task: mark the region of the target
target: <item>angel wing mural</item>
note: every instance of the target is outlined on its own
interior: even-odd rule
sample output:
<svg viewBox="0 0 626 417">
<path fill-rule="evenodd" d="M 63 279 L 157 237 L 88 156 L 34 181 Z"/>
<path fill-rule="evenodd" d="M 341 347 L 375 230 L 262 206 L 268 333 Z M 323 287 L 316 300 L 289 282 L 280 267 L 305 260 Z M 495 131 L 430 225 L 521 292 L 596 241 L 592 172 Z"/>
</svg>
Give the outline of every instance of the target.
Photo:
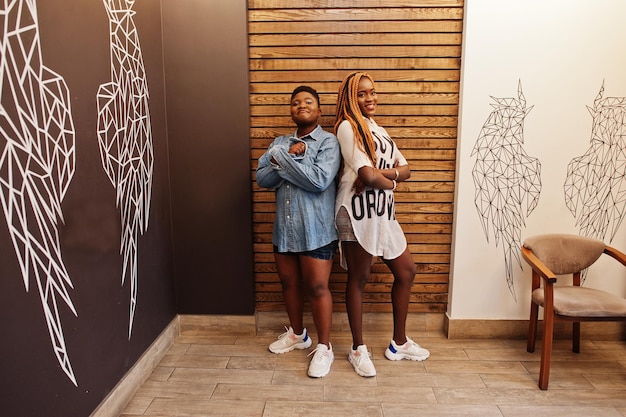
<svg viewBox="0 0 626 417">
<path fill-rule="evenodd" d="M 63 371 L 74 384 L 78 385 L 68 356 L 59 310 L 61 306 L 78 316 L 68 290 L 74 287 L 63 261 L 57 228 L 63 220 L 61 205 L 75 171 L 75 136 L 68 89 L 63 78 L 43 64 L 40 43 L 36 0 L 8 0 L 0 3 L 0 26 L 3 32 L 0 38 L 0 168 L 0 197 L 9 232 L 19 263 L 26 291 L 30 291 L 31 283 L 36 285 L 41 301 L 54 352 Z"/>
<path fill-rule="evenodd" d="M 121 239 L 120 252 L 123 256 L 122 285 L 130 275 L 130 313 L 128 337 L 131 337 L 137 298 L 137 252 L 138 234 L 147 231 L 151 196 L 153 167 L 153 151 L 152 136 L 148 103 L 149 97 L 148 88 L 138 34 L 133 18 L 135 13 L 132 9 L 135 0 L 103 0 L 110 23 L 111 81 L 101 85 L 97 94 L 98 104 L 98 127 L 99 145 L 103 167 L 116 191 L 116 203 L 121 215 Z"/>
<path fill-rule="evenodd" d="M 475 158 L 472 174 L 475 186 L 475 204 L 487 241 L 492 232 L 497 247 L 502 239 L 507 286 L 515 299 L 512 264 L 514 259 L 522 267 L 520 256 L 521 240 L 521 231 L 525 224 L 525 220 L 536 207 L 541 190 L 540 163 L 537 158 L 528 156 L 522 146 L 524 142 L 523 131 L 524 119 L 533 107 L 527 108 L 520 81 L 518 88 L 518 98 L 492 98 L 496 103 L 491 105 L 494 109 L 488 117 L 482 128 L 471 155 Z"/>
<path fill-rule="evenodd" d="M 602 240 L 612 241 L 616 234 L 626 215 L 626 97 L 604 97 L 604 85 L 602 85 L 592 107 L 588 107 L 592 120 L 592 124 L 590 146 L 584 155 L 575 158 L 568 164 L 566 181 L 564 186 L 566 205 L 574 217 L 582 235 Z"/>
</svg>

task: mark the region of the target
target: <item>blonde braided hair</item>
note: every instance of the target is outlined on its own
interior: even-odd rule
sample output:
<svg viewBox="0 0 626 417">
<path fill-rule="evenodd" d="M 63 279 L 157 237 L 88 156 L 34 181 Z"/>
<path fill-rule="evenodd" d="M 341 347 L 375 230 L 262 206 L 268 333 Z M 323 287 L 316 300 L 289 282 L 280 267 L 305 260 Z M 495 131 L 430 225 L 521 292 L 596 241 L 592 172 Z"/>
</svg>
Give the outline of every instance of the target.
<svg viewBox="0 0 626 417">
<path fill-rule="evenodd" d="M 348 75 L 341 84 L 338 93 L 334 130 L 336 135 L 340 122 L 347 120 L 350 124 L 354 133 L 357 145 L 369 158 L 375 167 L 377 163 L 377 158 L 375 152 L 376 147 L 373 138 L 372 134 L 358 104 L 358 89 L 360 81 L 363 77 L 367 78 L 374 84 L 372 77 L 365 73 L 361 72 L 353 72 Z"/>
</svg>

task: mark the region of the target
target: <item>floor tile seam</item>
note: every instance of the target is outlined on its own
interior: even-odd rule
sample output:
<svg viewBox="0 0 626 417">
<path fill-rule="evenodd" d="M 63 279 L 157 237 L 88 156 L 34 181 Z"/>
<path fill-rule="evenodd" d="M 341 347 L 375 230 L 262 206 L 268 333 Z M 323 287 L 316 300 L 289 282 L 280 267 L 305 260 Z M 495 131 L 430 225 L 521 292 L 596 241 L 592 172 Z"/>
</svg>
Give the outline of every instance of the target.
<svg viewBox="0 0 626 417">
<path fill-rule="evenodd" d="M 571 409 L 574 408 L 579 412 L 584 411 L 597 410 L 601 409 L 602 411 L 607 410 L 613 411 L 616 413 L 611 413 L 611 415 L 622 416 L 626 416 L 625 414 L 620 413 L 619 408 L 621 407 L 607 406 L 588 406 L 566 405 L 531 406 L 525 405 L 499 405 L 498 407 L 500 408 L 504 407 L 514 409 L 518 407 L 530 408 L 541 407 L 549 408 L 551 414 L 555 414 L 564 411 L 571 412 Z M 506 417 L 507 410 L 502 410 L 501 408 L 502 413 Z"/>
<path fill-rule="evenodd" d="M 185 346 L 185 347 L 182 353 L 179 354 L 184 355 L 186 355 L 192 343 L 186 342 L 178 342 L 178 337 L 177 337 L 172 345 L 168 350 L 169 351 L 165 355 L 170 354 L 171 351 L 175 349 L 179 349 L 183 346 Z"/>
<path fill-rule="evenodd" d="M 596 392 L 601 394 L 610 393 L 617 394 L 621 394 L 620 398 L 626 398 L 626 388 L 622 387 L 618 388 L 605 388 L 595 389 L 591 390 L 583 388 L 577 388 L 567 387 L 561 388 L 553 387 L 549 387 L 549 389 L 542 392 L 549 396 L 554 396 L 558 392 L 564 392 L 570 394 L 573 392 L 582 392 L 586 394 L 593 392 Z M 626 400 L 624 405 L 626 407 Z"/>
<path fill-rule="evenodd" d="M 226 361 L 223 367 L 213 366 L 207 366 L 207 364 L 203 364 L 195 362 L 188 363 L 176 361 L 168 361 L 168 363 L 174 365 L 169 365 L 176 368 L 187 369 L 228 369 L 227 366 L 230 360 L 230 357 L 211 357 L 217 362 L 224 360 Z"/>
<path fill-rule="evenodd" d="M 545 395 L 545 391 L 537 392 L 539 398 L 525 398 L 521 399 L 514 392 L 509 395 L 504 395 L 493 389 L 474 389 L 470 388 L 466 389 L 467 395 L 452 398 L 446 395 L 446 392 L 452 391 L 459 394 L 461 390 L 444 388 L 445 389 L 435 389 L 435 396 L 439 405 L 458 405 L 467 407 L 474 406 L 483 406 L 488 405 L 501 406 L 532 405 L 537 406 L 552 407 L 555 405 L 551 399 Z M 516 391 L 535 392 L 539 389 L 529 389 L 518 389 Z M 472 391 L 486 391 L 491 395 L 486 395 L 479 392 Z"/>
<path fill-rule="evenodd" d="M 588 362 L 592 363 L 603 362 L 623 362 L 622 358 L 611 358 L 603 357 L 599 358 L 576 356 L 570 356 L 566 355 L 554 357 L 554 351 L 551 359 L 551 363 L 581 363 Z M 539 362 L 541 358 L 537 358 L 534 360 L 521 360 L 524 362 Z"/>
<path fill-rule="evenodd" d="M 416 401 L 405 402 L 401 401 L 387 401 L 375 400 L 367 401 L 369 400 L 349 401 L 344 400 L 322 399 L 318 400 L 314 399 L 310 399 L 305 401 L 301 400 L 286 400 L 295 403 L 313 403 L 336 404 L 376 404 L 381 406 L 385 404 L 394 405 L 428 405 L 439 404 L 433 396 L 432 400 Z M 271 398 L 264 401 L 279 402 L 285 402 L 285 400 L 277 398 Z M 234 398 L 217 398 L 213 401 L 234 401 Z M 199 401 L 207 401 L 207 399 L 199 399 Z M 238 401 L 247 401 L 245 400 L 235 399 Z M 258 401 L 258 399 L 253 399 L 252 401 Z"/>
<path fill-rule="evenodd" d="M 269 399 L 271 400 L 266 400 L 266 405 L 274 403 L 287 404 L 308 404 L 312 403 L 319 404 L 324 404 L 328 405 L 332 404 L 351 405 L 355 407 L 355 408 L 360 405 L 364 405 L 369 406 L 375 405 L 381 408 L 381 417 L 382 415 L 382 402 L 371 402 L 371 403 L 359 401 L 307 401 L 287 400 L 289 401 Z M 313 413 L 310 414 L 313 415 Z"/>
<path fill-rule="evenodd" d="M 143 411 L 141 415 L 146 415 L 146 414 L 154 402 L 155 401 L 155 397 L 152 397 L 148 404 Z"/>
<path fill-rule="evenodd" d="M 586 373 L 581 375 L 581 377 L 587 381 L 587 383 L 595 389 L 602 390 L 606 389 L 605 387 L 601 386 L 599 388 L 598 384 L 593 382 L 593 379 L 590 378 L 591 375 L 598 376 L 596 375 L 601 375 L 605 377 L 607 377 L 605 373 L 596 374 L 592 373 Z M 621 373 L 615 373 L 617 374 L 612 374 L 612 376 L 619 375 L 623 374 Z M 624 379 L 626 382 L 626 374 L 624 374 Z M 626 386 L 623 388 L 621 389 L 626 389 Z"/>
<path fill-rule="evenodd" d="M 459 370 L 446 368 L 442 369 L 436 365 L 426 366 L 425 374 L 443 374 L 447 375 L 464 374 L 501 374 L 505 373 L 510 374 L 528 374 L 539 373 L 537 372 L 532 372 L 522 365 L 514 367 L 518 369 L 506 368 L 501 369 L 493 368 L 487 368 L 483 365 L 474 365 L 470 367 L 473 369 L 467 369 Z"/>
<path fill-rule="evenodd" d="M 545 398 L 549 398 L 549 390 L 541 390 L 536 386 L 530 386 L 526 387 L 515 387 L 503 388 L 481 387 L 433 387 L 433 390 L 437 392 L 486 392 L 502 394 L 519 392 L 522 393 L 534 392 L 539 395 Z M 572 391 L 568 388 L 567 390 L 563 389 L 565 391 Z"/>
<path fill-rule="evenodd" d="M 164 370 L 169 371 L 165 377 L 164 381 L 169 381 L 173 374 L 176 367 L 169 366 L 165 366 L 161 365 L 161 362 L 159 362 L 152 372 L 148 378 L 149 380 L 152 375 L 154 375 L 156 370 L 160 368 L 160 369 Z"/>
<path fill-rule="evenodd" d="M 481 407 L 481 413 L 485 412 L 484 408 L 491 408 L 495 411 L 499 413 L 499 417 L 507 417 L 503 414 L 498 405 L 488 404 L 476 405 Z M 447 408 L 451 406 L 455 408 L 460 407 L 466 408 L 469 406 L 459 404 L 428 404 L 431 406 L 435 407 L 434 413 L 437 413 L 437 406 L 441 406 Z M 394 414 L 384 414 L 383 417 L 398 417 Z M 471 414 L 463 413 L 463 415 L 468 416 L 478 416 L 478 414 L 472 413 Z M 489 414 L 489 417 L 497 417 L 492 414 Z M 483 413 L 479 416 L 483 417 Z M 445 413 L 444 416 L 449 414 Z M 435 417 L 438 414 L 434 414 Z M 473 407 L 471 405 L 468 407 Z M 393 407 L 393 404 L 390 406 Z"/>
<path fill-rule="evenodd" d="M 485 382 L 485 378 L 482 373 L 477 373 L 478 378 L 480 378 L 481 382 L 482 382 L 485 389 L 488 389 L 489 387 L 486 381 Z M 494 375 L 492 374 L 487 374 L 490 375 Z M 508 373 L 505 374 L 508 375 Z M 486 373 L 485 375 L 487 375 Z"/>
<path fill-rule="evenodd" d="M 623 375 L 624 372 L 616 370 L 612 368 L 596 370 L 586 368 L 582 368 L 570 367 L 572 368 L 558 369 L 550 368 L 550 375 L 555 376 L 583 376 L 588 375 L 591 377 L 592 375 L 599 376 L 616 376 Z M 538 366 L 536 372 L 529 372 L 538 376 L 539 372 L 539 368 Z"/>
</svg>

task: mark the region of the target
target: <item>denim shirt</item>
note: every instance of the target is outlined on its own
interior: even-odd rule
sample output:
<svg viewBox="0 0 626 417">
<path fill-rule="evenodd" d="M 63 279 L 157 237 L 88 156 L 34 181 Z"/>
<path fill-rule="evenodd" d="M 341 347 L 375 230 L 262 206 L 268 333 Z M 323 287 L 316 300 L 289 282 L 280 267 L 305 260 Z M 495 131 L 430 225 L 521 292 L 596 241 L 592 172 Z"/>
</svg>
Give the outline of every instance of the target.
<svg viewBox="0 0 626 417">
<path fill-rule="evenodd" d="M 336 187 L 335 179 L 341 164 L 341 152 L 337 138 L 318 125 L 314 131 L 304 137 L 298 138 L 294 135 L 285 135 L 276 138 L 265 153 L 259 158 L 256 173 L 257 184 L 261 187 L 274 189 L 276 200 L 276 214 L 273 227 L 273 244 L 277 246 L 279 252 L 300 252 L 313 250 L 326 245 L 338 239 L 334 218 Z M 288 153 L 290 146 L 296 142 L 305 142 L 306 149 L 303 155 L 297 156 Z M 277 163 L 271 162 L 272 156 Z"/>
</svg>

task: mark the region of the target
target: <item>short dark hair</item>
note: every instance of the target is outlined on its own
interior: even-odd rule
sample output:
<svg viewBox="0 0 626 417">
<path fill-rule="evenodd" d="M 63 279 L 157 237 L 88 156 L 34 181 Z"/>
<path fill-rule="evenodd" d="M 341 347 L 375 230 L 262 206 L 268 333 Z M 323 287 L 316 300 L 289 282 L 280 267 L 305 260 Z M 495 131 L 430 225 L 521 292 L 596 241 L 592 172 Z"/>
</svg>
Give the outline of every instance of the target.
<svg viewBox="0 0 626 417">
<path fill-rule="evenodd" d="M 301 92 L 307 92 L 314 96 L 319 106 L 321 105 L 319 96 L 316 90 L 309 86 L 305 85 L 303 85 L 296 87 L 293 91 L 291 97 L 291 101 L 294 97 L 294 96 Z"/>
</svg>

